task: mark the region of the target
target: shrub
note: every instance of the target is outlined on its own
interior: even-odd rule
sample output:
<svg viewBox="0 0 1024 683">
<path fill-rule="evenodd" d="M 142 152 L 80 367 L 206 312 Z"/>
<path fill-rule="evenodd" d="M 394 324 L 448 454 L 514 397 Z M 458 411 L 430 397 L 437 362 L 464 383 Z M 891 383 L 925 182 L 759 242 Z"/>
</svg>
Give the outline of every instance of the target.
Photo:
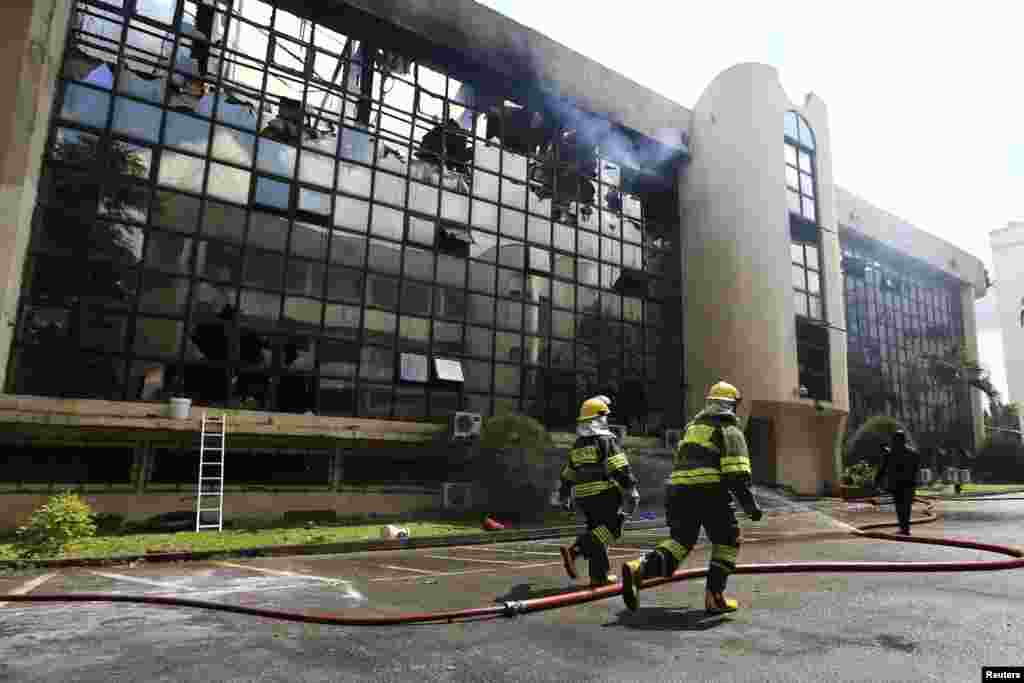
<svg viewBox="0 0 1024 683">
<path fill-rule="evenodd" d="M 100 513 L 95 516 L 96 529 L 98 534 L 112 535 L 121 532 L 125 527 L 125 519 L 123 515 L 112 513 Z"/>
<path fill-rule="evenodd" d="M 891 443 L 892 434 L 898 429 L 902 429 L 906 432 L 908 445 L 914 446 L 915 442 L 914 436 L 901 422 L 887 415 L 875 415 L 867 419 L 849 439 L 845 455 L 845 461 L 849 463 L 859 463 L 864 462 L 881 464 L 881 446 Z"/>
<path fill-rule="evenodd" d="M 481 439 L 482 452 L 476 463 L 476 480 L 484 491 L 486 511 L 499 518 L 517 522 L 539 520 L 547 513 L 552 488 L 557 479 L 561 463 L 558 457 L 548 457 L 547 452 L 552 444 L 549 434 L 540 422 L 526 415 L 508 414 L 488 419 L 482 428 Z"/>
<path fill-rule="evenodd" d="M 49 498 L 48 502 L 34 512 L 27 525 L 19 527 L 15 543 L 16 552 L 23 558 L 45 556 L 55 556 L 61 553 L 70 543 L 94 536 L 96 528 L 90 506 L 76 494 L 69 491 L 65 491 Z"/>
<path fill-rule="evenodd" d="M 972 464 L 972 468 L 976 471 L 983 471 L 991 480 L 1006 482 L 1024 481 L 1024 446 L 1017 443 L 1011 443 L 1001 439 L 993 439 L 989 437 L 984 442 Z"/>
<path fill-rule="evenodd" d="M 843 483 L 850 486 L 859 487 L 864 487 L 873 486 L 878 470 L 878 466 L 872 465 L 866 462 L 862 461 L 853 465 L 846 467 L 843 474 Z"/>
</svg>

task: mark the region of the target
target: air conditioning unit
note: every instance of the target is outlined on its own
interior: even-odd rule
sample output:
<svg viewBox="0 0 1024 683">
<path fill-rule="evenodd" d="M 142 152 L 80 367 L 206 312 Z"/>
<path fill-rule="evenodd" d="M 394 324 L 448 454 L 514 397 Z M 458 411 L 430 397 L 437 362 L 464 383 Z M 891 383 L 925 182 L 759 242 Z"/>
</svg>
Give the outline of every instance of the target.
<svg viewBox="0 0 1024 683">
<path fill-rule="evenodd" d="M 676 450 L 682 438 L 684 431 L 683 429 L 665 429 L 664 443 L 665 447 L 674 451 Z"/>
<path fill-rule="evenodd" d="M 479 413 L 463 412 L 455 412 L 452 416 L 450 422 L 450 437 L 455 440 L 465 440 L 480 436 L 482 425 L 482 417 Z"/>
<path fill-rule="evenodd" d="M 442 485 L 443 499 L 443 509 L 453 509 L 464 510 L 472 507 L 472 484 L 468 483 L 461 483 L 445 482 Z"/>
<path fill-rule="evenodd" d="M 623 445 L 626 437 L 628 433 L 628 429 L 626 425 L 609 424 L 608 428 L 616 437 L 620 445 Z"/>
</svg>

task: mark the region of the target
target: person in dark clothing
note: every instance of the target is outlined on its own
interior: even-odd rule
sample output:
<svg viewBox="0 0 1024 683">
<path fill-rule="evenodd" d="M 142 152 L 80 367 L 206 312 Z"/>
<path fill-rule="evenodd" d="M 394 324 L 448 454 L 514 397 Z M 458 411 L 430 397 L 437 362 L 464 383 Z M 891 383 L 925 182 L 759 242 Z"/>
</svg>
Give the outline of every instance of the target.
<svg viewBox="0 0 1024 683">
<path fill-rule="evenodd" d="M 901 534 L 910 535 L 910 517 L 917 475 L 920 465 L 920 455 L 915 449 L 908 445 L 905 431 L 897 430 L 892 437 L 891 446 L 882 446 L 883 462 L 876 478 L 876 486 L 890 491 L 893 495 Z"/>
</svg>

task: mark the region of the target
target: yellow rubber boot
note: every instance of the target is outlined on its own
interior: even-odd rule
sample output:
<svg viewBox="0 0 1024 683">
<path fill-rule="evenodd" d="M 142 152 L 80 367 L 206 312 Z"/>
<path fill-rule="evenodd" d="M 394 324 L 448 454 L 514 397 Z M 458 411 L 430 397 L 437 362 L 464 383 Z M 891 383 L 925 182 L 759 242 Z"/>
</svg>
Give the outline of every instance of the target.
<svg viewBox="0 0 1024 683">
<path fill-rule="evenodd" d="M 706 589 L 705 604 L 707 614 L 721 614 L 733 612 L 738 609 L 738 602 L 732 598 L 727 598 L 721 593 L 715 593 Z"/>
<path fill-rule="evenodd" d="M 632 611 L 637 610 L 639 605 L 638 598 L 640 589 L 641 573 L 641 560 L 633 560 L 623 564 L 621 569 L 623 586 L 622 591 L 623 600 L 628 609 Z"/>
</svg>

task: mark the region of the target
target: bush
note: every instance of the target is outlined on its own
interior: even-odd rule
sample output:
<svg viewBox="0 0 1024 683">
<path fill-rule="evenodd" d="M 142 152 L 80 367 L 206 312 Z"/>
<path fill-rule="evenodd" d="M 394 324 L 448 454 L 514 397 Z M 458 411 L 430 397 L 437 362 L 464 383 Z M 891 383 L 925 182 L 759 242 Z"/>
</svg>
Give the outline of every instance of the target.
<svg viewBox="0 0 1024 683">
<path fill-rule="evenodd" d="M 971 467 L 977 472 L 984 472 L 989 479 L 1005 482 L 1013 482 L 1024 481 L 1024 447 L 1016 443 L 1011 443 L 1001 439 L 993 439 L 991 437 L 986 439 L 973 462 Z"/>
<path fill-rule="evenodd" d="M 868 487 L 873 486 L 878 470 L 878 466 L 872 465 L 863 461 L 845 468 L 843 474 L 843 483 L 849 486 L 858 487 Z"/>
<path fill-rule="evenodd" d="M 27 525 L 19 527 L 15 542 L 15 549 L 19 556 L 25 558 L 59 555 L 70 543 L 94 536 L 96 528 L 90 506 L 76 494 L 66 491 L 50 497 L 47 503 L 33 513 Z"/>
<path fill-rule="evenodd" d="M 910 431 L 899 421 L 887 415 L 875 415 L 867 419 L 848 441 L 844 460 L 849 463 L 881 463 L 881 446 L 890 444 L 893 433 L 899 429 L 906 431 L 908 445 L 914 446 L 915 440 Z"/>
<path fill-rule="evenodd" d="M 516 522 L 541 520 L 549 509 L 549 498 L 553 487 L 557 481 L 561 465 L 559 458 L 546 455 L 552 444 L 549 434 L 540 422 L 526 415 L 508 414 L 486 420 L 481 435 L 482 452 L 476 463 L 476 480 L 484 491 L 486 512 L 500 519 Z"/>
<path fill-rule="evenodd" d="M 98 534 L 109 535 L 117 534 L 124 530 L 125 526 L 125 519 L 123 515 L 112 513 L 101 513 L 96 515 L 94 520 Z"/>
</svg>

